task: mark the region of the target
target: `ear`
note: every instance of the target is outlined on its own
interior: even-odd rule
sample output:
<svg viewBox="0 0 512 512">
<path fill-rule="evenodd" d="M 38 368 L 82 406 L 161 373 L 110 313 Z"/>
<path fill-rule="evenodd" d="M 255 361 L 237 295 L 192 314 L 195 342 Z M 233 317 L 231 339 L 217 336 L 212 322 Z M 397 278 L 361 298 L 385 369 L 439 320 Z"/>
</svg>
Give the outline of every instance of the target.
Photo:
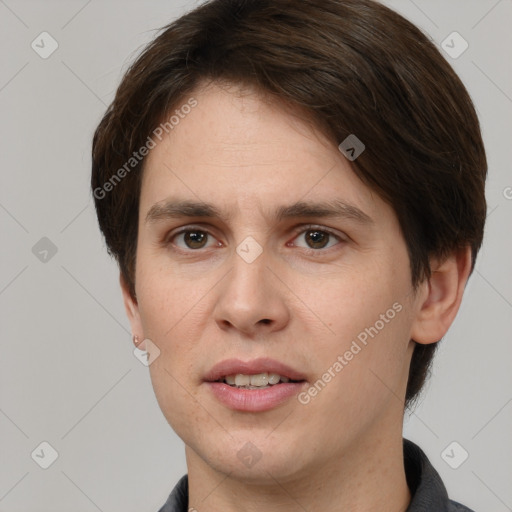
<svg viewBox="0 0 512 512">
<path fill-rule="evenodd" d="M 454 252 L 442 262 L 432 261 L 432 275 L 424 285 L 424 292 L 417 295 L 420 301 L 418 312 L 412 326 L 411 338 L 418 343 L 423 344 L 435 343 L 443 337 L 452 323 L 460 307 L 465 286 L 470 274 L 472 259 L 470 246 Z"/>
<path fill-rule="evenodd" d="M 140 317 L 138 304 L 136 298 L 132 297 L 129 288 L 121 272 L 120 275 L 120 284 L 122 292 L 124 304 L 127 316 L 130 322 L 134 345 L 141 350 L 146 350 L 143 332 L 142 323 Z"/>
</svg>

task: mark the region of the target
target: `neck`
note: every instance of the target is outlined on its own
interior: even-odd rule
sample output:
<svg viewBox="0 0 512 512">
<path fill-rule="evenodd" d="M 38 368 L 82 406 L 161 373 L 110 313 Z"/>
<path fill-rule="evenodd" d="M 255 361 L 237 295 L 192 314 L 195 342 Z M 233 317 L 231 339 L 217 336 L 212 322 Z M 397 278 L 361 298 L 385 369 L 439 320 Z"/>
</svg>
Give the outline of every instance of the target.
<svg viewBox="0 0 512 512">
<path fill-rule="evenodd" d="M 295 512 L 299 510 L 321 510 L 325 512 L 353 511 L 366 512 L 377 510 L 381 512 L 405 512 L 412 498 L 406 481 L 403 459 L 402 435 L 401 430 L 392 438 L 373 433 L 354 443 L 338 457 L 332 457 L 329 464 L 322 463 L 317 467 L 304 467 L 284 479 L 274 477 L 269 470 L 265 472 L 268 478 L 259 479 L 257 483 L 237 476 L 234 471 L 226 474 L 214 469 L 196 454 L 190 447 L 186 447 L 189 487 L 189 509 L 212 512 L 237 512 L 241 509 L 249 512 L 264 511 L 269 512 Z"/>
</svg>

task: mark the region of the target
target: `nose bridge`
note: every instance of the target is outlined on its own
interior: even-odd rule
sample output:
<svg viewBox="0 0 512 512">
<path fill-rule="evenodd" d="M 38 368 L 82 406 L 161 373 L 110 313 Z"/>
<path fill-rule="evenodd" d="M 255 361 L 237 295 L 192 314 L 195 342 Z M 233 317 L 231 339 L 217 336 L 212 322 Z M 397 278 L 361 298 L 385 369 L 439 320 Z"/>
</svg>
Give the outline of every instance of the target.
<svg viewBox="0 0 512 512">
<path fill-rule="evenodd" d="M 239 244 L 232 256 L 232 270 L 226 276 L 223 287 L 220 292 L 215 312 L 215 320 L 222 329 L 230 327 L 249 333 L 262 328 L 273 330 L 282 328 L 288 320 L 288 312 L 283 291 L 279 286 L 269 267 L 271 263 L 269 255 L 254 239 L 248 237 Z"/>
</svg>

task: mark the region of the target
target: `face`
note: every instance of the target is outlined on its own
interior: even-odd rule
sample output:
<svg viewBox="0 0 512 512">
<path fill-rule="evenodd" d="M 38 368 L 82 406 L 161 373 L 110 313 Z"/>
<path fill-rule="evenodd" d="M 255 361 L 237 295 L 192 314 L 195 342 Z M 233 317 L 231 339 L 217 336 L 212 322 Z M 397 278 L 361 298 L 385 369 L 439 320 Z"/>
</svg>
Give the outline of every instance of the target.
<svg viewBox="0 0 512 512">
<path fill-rule="evenodd" d="M 254 93 L 213 85 L 192 94 L 198 104 L 149 152 L 141 186 L 136 273 L 136 303 L 124 292 L 134 334 L 150 340 L 161 351 L 149 368 L 158 403 L 170 425 L 187 445 L 187 456 L 235 477 L 265 482 L 270 474 L 282 481 L 330 466 L 371 448 L 390 432 L 401 428 L 405 388 L 412 349 L 410 338 L 420 300 L 413 294 L 406 246 L 394 210 L 358 179 L 340 150 L 301 118 Z M 299 382 L 279 383 L 264 389 L 236 389 L 219 381 L 228 373 L 257 374 L 267 370 Z M 221 368 L 212 373 L 220 362 L 236 359 L 240 364 Z M 246 455 L 260 460 L 248 464 Z"/>
</svg>

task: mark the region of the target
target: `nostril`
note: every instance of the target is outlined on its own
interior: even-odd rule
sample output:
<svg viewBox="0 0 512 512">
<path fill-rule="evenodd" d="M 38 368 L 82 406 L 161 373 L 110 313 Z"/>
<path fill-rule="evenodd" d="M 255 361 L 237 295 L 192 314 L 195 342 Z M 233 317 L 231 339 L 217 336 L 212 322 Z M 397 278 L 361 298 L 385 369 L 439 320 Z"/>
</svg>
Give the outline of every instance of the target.
<svg viewBox="0 0 512 512">
<path fill-rule="evenodd" d="M 269 319 L 263 319 L 259 321 L 262 323 L 267 324 L 271 323 L 271 320 Z"/>
</svg>

